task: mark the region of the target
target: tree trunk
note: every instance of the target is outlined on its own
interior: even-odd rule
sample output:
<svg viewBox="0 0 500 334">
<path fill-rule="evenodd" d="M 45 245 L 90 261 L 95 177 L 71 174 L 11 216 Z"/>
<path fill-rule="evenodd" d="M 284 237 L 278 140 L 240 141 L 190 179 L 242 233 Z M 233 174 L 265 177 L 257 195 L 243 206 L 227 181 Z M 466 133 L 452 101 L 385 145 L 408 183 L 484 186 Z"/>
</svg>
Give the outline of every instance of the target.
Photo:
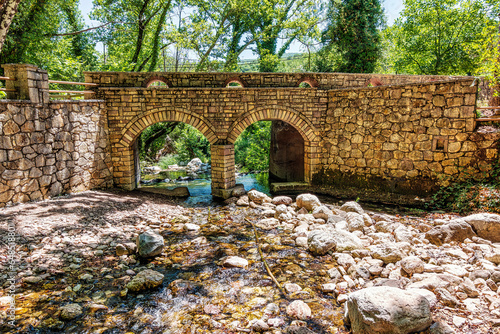
<svg viewBox="0 0 500 334">
<path fill-rule="evenodd" d="M 160 49 L 159 45 L 160 43 L 161 35 L 160 37 L 163 28 L 163 24 L 165 20 L 167 14 L 170 8 L 171 1 L 169 1 L 164 7 L 159 19 L 154 37 L 153 45 L 152 50 L 152 55 L 151 59 L 152 59 L 149 69 L 149 73 L 155 71 L 159 56 Z"/>
<path fill-rule="evenodd" d="M 6 37 L 8 31 L 11 23 L 17 11 L 18 6 L 21 0 L 2 0 L 0 3 L 0 51 L 2 50 Z"/>
</svg>

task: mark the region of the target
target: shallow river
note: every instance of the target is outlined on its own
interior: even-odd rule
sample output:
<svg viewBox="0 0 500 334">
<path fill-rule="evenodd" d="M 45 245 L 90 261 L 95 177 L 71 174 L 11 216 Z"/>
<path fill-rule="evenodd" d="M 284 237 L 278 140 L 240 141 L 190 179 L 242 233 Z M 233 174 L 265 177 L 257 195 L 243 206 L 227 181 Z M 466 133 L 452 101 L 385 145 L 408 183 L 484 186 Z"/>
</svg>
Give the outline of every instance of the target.
<svg viewBox="0 0 500 334">
<path fill-rule="evenodd" d="M 209 204 L 212 202 L 211 189 L 211 183 L 210 174 L 200 174 L 197 179 L 186 181 L 178 180 L 179 178 L 186 177 L 186 173 L 183 171 L 177 171 L 173 172 L 163 172 L 152 175 L 144 175 L 142 180 L 162 180 L 164 181 L 152 184 L 142 184 L 141 187 L 148 188 L 152 187 L 159 188 L 172 189 L 183 186 L 188 187 L 191 196 L 186 200 L 186 204 Z M 246 191 L 250 190 L 253 188 L 269 195 L 270 193 L 269 189 L 268 172 L 259 173 L 237 174 L 236 181 L 237 184 L 243 184 Z"/>
</svg>

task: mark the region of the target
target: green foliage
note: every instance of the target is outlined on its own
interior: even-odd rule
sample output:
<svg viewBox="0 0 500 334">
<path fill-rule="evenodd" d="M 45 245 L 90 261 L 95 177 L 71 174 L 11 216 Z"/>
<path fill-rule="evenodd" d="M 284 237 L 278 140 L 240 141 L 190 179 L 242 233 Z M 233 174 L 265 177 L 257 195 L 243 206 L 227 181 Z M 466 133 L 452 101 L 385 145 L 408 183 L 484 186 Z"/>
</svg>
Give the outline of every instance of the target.
<svg viewBox="0 0 500 334">
<path fill-rule="evenodd" d="M 210 144 L 204 135 L 200 131 L 189 125 L 182 123 L 172 132 L 172 138 L 174 139 L 176 151 L 179 156 L 180 161 L 188 162 L 194 158 L 200 158 L 204 162 L 208 162 L 210 158 Z"/>
<path fill-rule="evenodd" d="M 483 61 L 483 55 L 488 47 L 487 36 L 495 32 L 495 25 L 492 9 L 486 1 L 464 0 L 406 0 L 404 9 L 394 25 L 386 31 L 386 38 L 390 43 L 391 62 L 393 63 L 393 70 L 399 73 L 436 75 L 440 74 L 461 75 L 478 73 Z"/>
<path fill-rule="evenodd" d="M 178 123 L 170 122 L 161 122 L 152 125 L 144 130 L 141 134 L 138 139 L 138 144 L 140 159 L 153 162 L 156 161 L 157 155 L 160 150 L 168 150 L 164 153 L 169 153 L 175 149 L 172 146 L 168 147 L 171 141 L 169 134 L 174 130 Z"/>
<path fill-rule="evenodd" d="M 165 40 L 165 22 L 167 15 L 171 9 L 172 0 L 136 0 L 132 1 L 124 0 L 115 1 L 111 0 L 94 0 L 94 6 L 91 15 L 93 19 L 108 23 L 107 27 L 100 30 L 97 39 L 105 43 L 107 47 L 109 60 L 107 60 L 109 69 L 127 69 L 133 71 L 154 71 L 157 67 L 160 51 L 167 47 L 170 43 Z"/>
<path fill-rule="evenodd" d="M 176 154 L 169 154 L 165 156 L 163 156 L 161 157 L 158 164 L 162 169 L 168 169 L 168 166 L 171 165 L 178 164 L 182 161 L 178 155 Z"/>
<path fill-rule="evenodd" d="M 267 72 L 275 72 L 278 68 L 280 61 L 292 42 L 298 39 L 305 39 L 318 35 L 317 24 L 321 21 L 322 6 L 320 0 L 220 0 L 210 1 L 200 0 L 190 0 L 189 4 L 194 6 L 195 10 L 186 23 L 185 29 L 188 42 L 183 44 L 195 50 L 200 60 L 196 70 L 222 70 L 226 71 L 247 70 L 239 68 L 238 59 L 241 53 L 250 47 L 259 56 L 259 64 L 258 71 Z"/>
<path fill-rule="evenodd" d="M 269 167 L 269 153 L 270 147 L 271 121 L 259 121 L 251 125 L 246 129 L 243 132 L 238 138 L 235 143 L 235 160 L 236 164 L 241 166 L 241 170 L 244 171 L 267 170 Z"/>
<path fill-rule="evenodd" d="M 436 209 L 447 210 L 464 214 L 477 211 L 486 211 L 500 213 L 500 162 L 497 161 L 489 174 L 485 174 L 480 178 L 475 178 L 465 172 L 462 180 L 456 181 L 445 187 L 441 187 L 433 196 L 431 202 L 427 203 L 427 209 Z"/>
<path fill-rule="evenodd" d="M 323 41 L 325 45 L 320 53 L 326 57 L 318 57 L 316 65 L 318 71 L 325 72 L 330 72 L 334 70 L 338 72 L 357 73 L 372 73 L 381 54 L 380 35 L 380 29 L 382 28 L 384 21 L 383 11 L 379 0 L 330 0 L 328 14 L 327 13 L 328 25 L 326 29 L 323 33 Z M 337 58 L 334 53 L 338 53 Z"/>
<path fill-rule="evenodd" d="M 138 139 L 139 155 L 141 160 L 155 162 L 158 158 L 162 164 L 171 164 L 183 162 L 188 162 L 194 158 L 199 158 L 204 162 L 208 162 L 210 158 L 210 144 L 203 134 L 190 125 L 184 123 L 164 122 L 154 124 L 143 131 Z"/>
<path fill-rule="evenodd" d="M 278 67 L 279 61 L 288 49 L 291 43 L 297 39 L 306 38 L 313 38 L 319 36 L 318 24 L 321 20 L 323 9 L 322 2 L 317 0 L 257 0 L 251 16 L 250 30 L 256 45 L 256 50 L 259 57 L 259 72 L 275 72 Z M 281 43 L 277 42 L 281 39 Z"/>
<path fill-rule="evenodd" d="M 79 11 L 77 0 L 26 0 L 21 2 L 8 33 L 5 44 L 0 55 L 0 63 L 24 63 L 33 64 L 47 70 L 52 79 L 78 80 L 83 78 L 82 70 L 95 68 L 97 59 L 96 53 L 90 39 L 82 35 L 58 36 L 63 33 L 76 31 L 83 28 L 83 19 Z"/>
</svg>

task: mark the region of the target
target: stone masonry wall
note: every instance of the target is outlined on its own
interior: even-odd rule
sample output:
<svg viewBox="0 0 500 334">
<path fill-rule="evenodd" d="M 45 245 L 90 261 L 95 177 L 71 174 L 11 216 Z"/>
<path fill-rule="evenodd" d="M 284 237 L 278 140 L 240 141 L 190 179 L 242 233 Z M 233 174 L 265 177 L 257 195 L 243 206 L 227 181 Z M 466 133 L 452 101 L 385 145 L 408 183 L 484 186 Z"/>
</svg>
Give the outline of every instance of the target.
<svg viewBox="0 0 500 334">
<path fill-rule="evenodd" d="M 273 120 L 285 122 L 294 127 L 303 139 L 304 153 L 303 167 L 304 181 L 317 188 L 334 188 L 344 190 L 351 187 L 379 192 L 429 194 L 437 187 L 466 175 L 478 175 L 489 172 L 498 159 L 499 134 L 480 134 L 475 131 L 475 108 L 478 98 L 477 80 L 470 77 L 460 77 L 325 73 L 142 73 L 87 72 L 85 81 L 99 84 L 92 95 L 103 100 L 49 102 L 47 73 L 31 65 L 3 64 L 8 80 L 10 100 L 0 102 L 0 206 L 54 196 L 62 193 L 114 186 L 132 190 L 137 186 L 135 153 L 136 139 L 145 128 L 158 122 L 175 121 L 189 124 L 201 131 L 212 145 L 212 191 L 215 196 L 228 197 L 235 183 L 234 166 L 234 141 L 250 125 L 261 120 Z M 146 88 L 152 80 L 163 80 L 169 87 Z M 238 80 L 245 88 L 226 88 L 227 83 Z M 308 82 L 314 88 L 297 88 L 301 82 Z"/>
<path fill-rule="evenodd" d="M 145 87 L 153 80 L 163 80 L 170 88 L 188 88 L 192 87 L 205 88 L 225 88 L 230 81 L 238 81 L 246 88 L 287 88 L 298 87 L 301 82 L 305 81 L 320 89 L 334 89 L 352 87 L 356 87 L 403 84 L 410 83 L 419 83 L 433 81 L 441 81 L 465 77 L 437 76 L 412 75 L 366 74 L 328 73 L 225 73 L 167 72 L 85 72 L 85 78 L 87 82 L 97 83 L 102 87 Z"/>
<path fill-rule="evenodd" d="M 55 102 L 42 105 L 24 101 L 0 101 L 0 207 L 14 203 L 46 198 L 64 193 L 82 191 L 112 185 L 112 170 L 107 125 L 107 117 L 103 102 L 95 101 L 73 101 Z"/>
<path fill-rule="evenodd" d="M 498 157 L 498 145 L 500 134 L 482 134 L 475 132 L 475 112 L 477 86 L 471 86 L 473 80 L 463 79 L 462 81 L 406 85 L 394 87 L 379 87 L 329 91 L 329 107 L 322 127 L 321 158 L 321 171 L 314 176 L 313 183 L 336 187 L 354 187 L 402 193 L 427 194 L 442 185 L 465 176 L 466 172 L 476 176 L 489 171 Z"/>
<path fill-rule="evenodd" d="M 156 89 L 138 88 L 101 88 L 99 94 L 106 101 L 114 170 L 114 184 L 129 189 L 135 188 L 135 169 L 132 151 L 134 141 L 146 127 L 159 122 L 178 121 L 192 125 L 204 134 L 213 147 L 217 145 L 232 145 L 247 126 L 260 120 L 282 120 L 294 126 L 305 139 L 304 172 L 307 182 L 316 163 L 319 139 L 317 126 L 321 120 L 321 114 L 327 107 L 327 92 L 322 90 L 298 88 L 255 88 L 243 89 L 221 88 L 160 88 Z M 230 154 L 233 161 L 229 161 L 227 154 L 219 154 L 217 149 L 212 154 L 212 171 L 219 180 L 212 179 L 212 191 L 220 186 L 224 189 L 234 184 L 234 173 L 214 173 L 217 171 L 234 169 L 234 155 Z M 214 160 L 214 156 L 220 157 L 221 161 Z M 220 168 L 213 167 L 220 162 Z M 228 148 L 224 147 L 224 152 L 228 152 Z"/>
</svg>

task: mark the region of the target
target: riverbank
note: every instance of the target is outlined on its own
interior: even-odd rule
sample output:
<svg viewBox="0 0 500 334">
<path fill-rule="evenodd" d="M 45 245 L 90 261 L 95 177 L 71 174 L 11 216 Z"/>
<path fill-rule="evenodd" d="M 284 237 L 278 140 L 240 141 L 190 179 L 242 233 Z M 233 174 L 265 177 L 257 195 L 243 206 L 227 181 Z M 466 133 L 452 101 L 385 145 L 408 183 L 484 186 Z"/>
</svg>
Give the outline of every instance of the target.
<svg viewBox="0 0 500 334">
<path fill-rule="evenodd" d="M 138 192 L 94 191 L 0 209 L 0 232 L 5 236 L 11 224 L 16 226 L 16 327 L 10 328 L 5 320 L 9 307 L 6 242 L 0 246 L 1 275 L 0 280 L 0 332 L 11 333 L 45 332 L 62 333 L 97 333 L 120 332 L 149 333 L 241 333 L 258 330 L 257 323 L 268 333 L 294 333 L 295 327 L 307 327 L 300 333 L 349 333 L 344 324 L 344 306 L 351 292 L 374 286 L 395 286 L 404 290 L 415 288 L 426 290 L 433 321 L 457 333 L 496 333 L 500 324 L 498 284 L 500 280 L 500 246 L 475 234 L 455 234 L 443 228 L 457 223 L 458 215 L 428 214 L 422 217 L 397 216 L 373 212 L 353 205 L 353 210 L 328 204 L 313 216 L 290 199 L 269 199 L 263 193 L 260 198 L 240 197 L 238 205 L 186 207 L 182 203 L 157 195 Z M 165 247 L 160 255 L 148 260 L 141 259 L 133 252 L 135 237 L 150 229 L 165 237 Z M 148 268 L 164 275 L 161 287 L 134 293 L 126 290 L 127 283 Z M 321 232 L 328 239 L 332 231 L 355 241 L 356 247 L 343 249 L 339 246 L 321 250 L 312 236 Z M 287 294 L 282 295 L 266 271 L 260 257 L 251 225 L 245 219 L 252 221 L 257 227 L 263 252 L 274 275 Z M 296 300 L 304 301 L 312 314 L 304 316 L 290 311 L 288 306 Z M 232 256 L 247 260 L 247 265 L 229 267 L 223 262 Z M 405 262 L 409 256 L 418 264 L 413 271 Z M 442 228 L 445 241 L 429 232 Z"/>
</svg>

